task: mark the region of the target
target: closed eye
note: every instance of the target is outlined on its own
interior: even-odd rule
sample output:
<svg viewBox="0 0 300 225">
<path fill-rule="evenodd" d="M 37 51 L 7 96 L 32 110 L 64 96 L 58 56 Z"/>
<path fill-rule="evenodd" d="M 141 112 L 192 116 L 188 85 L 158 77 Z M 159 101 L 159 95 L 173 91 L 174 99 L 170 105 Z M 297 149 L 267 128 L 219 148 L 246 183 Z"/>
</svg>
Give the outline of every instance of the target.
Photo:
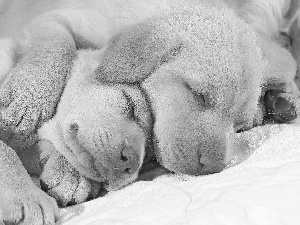
<svg viewBox="0 0 300 225">
<path fill-rule="evenodd" d="M 187 83 L 185 83 L 185 86 L 190 90 L 193 95 L 194 100 L 197 102 L 200 107 L 201 110 L 204 110 L 210 107 L 211 105 L 209 103 L 207 96 L 206 96 L 203 94 L 196 91 Z"/>
<path fill-rule="evenodd" d="M 126 111 L 126 116 L 130 119 L 135 121 L 136 120 L 135 111 L 135 106 L 134 102 L 130 96 L 131 95 L 128 95 L 123 89 L 122 91 L 123 95 L 126 100 L 127 104 Z"/>
<path fill-rule="evenodd" d="M 206 99 L 205 99 L 204 95 L 200 93 L 192 92 L 195 100 L 196 100 L 196 102 L 200 104 L 202 106 L 207 107 Z"/>
<path fill-rule="evenodd" d="M 236 133 L 240 133 L 245 131 L 245 127 L 243 123 L 238 123 L 240 124 L 236 124 L 234 127 L 234 129 Z"/>
</svg>

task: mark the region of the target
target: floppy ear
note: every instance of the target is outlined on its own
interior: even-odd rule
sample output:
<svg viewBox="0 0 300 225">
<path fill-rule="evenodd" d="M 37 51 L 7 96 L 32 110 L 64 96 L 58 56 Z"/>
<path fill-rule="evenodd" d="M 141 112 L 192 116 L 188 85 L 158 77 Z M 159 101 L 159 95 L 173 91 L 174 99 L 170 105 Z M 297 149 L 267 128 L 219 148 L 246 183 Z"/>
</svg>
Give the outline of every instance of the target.
<svg viewBox="0 0 300 225">
<path fill-rule="evenodd" d="M 159 18 L 150 20 L 131 26 L 122 32 L 114 36 L 109 43 L 108 46 L 104 52 L 102 61 L 96 71 L 96 78 L 103 82 L 113 82 L 130 84 L 139 82 L 145 79 L 161 65 L 167 62 L 179 54 L 183 46 L 183 43 L 181 38 L 163 18 Z"/>
</svg>

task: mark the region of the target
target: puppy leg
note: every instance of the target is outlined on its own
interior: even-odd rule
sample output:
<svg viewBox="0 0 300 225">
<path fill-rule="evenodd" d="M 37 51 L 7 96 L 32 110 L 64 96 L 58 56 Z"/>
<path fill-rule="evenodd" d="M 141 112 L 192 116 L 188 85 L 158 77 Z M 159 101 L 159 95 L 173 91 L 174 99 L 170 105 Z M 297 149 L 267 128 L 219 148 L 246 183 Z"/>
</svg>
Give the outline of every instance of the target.
<svg viewBox="0 0 300 225">
<path fill-rule="evenodd" d="M 274 120 L 277 122 L 289 122 L 295 119 L 299 113 L 299 91 L 294 80 L 296 73 L 296 69 L 297 65 L 293 57 L 290 52 L 285 49 L 274 42 L 267 40 L 263 40 L 263 48 L 265 55 L 268 60 L 269 64 L 269 71 L 265 74 L 263 87 L 264 86 L 266 90 L 263 90 L 264 100 L 267 114 Z"/>
<path fill-rule="evenodd" d="M 16 154 L 13 150 L 2 142 L 0 142 L 0 203 L 0 223 L 17 224 L 22 221 L 25 224 L 37 225 L 48 224 L 55 224 L 54 218 L 58 215 L 58 209 L 55 200 L 35 186 Z"/>
<path fill-rule="evenodd" d="M 50 118 L 54 112 L 55 107 L 58 100 L 63 89 L 66 78 L 70 71 L 72 66 L 72 61 L 75 56 L 75 47 L 70 34 L 64 26 L 54 21 L 42 21 L 35 25 L 33 29 L 28 29 L 28 42 L 25 46 L 24 53 L 25 54 L 9 74 L 2 84 L 0 90 L 0 103 L 3 107 L 1 110 L 1 118 L 5 129 L 10 128 L 15 129 L 17 133 L 29 133 L 35 130 L 36 125 L 40 126 L 44 122 Z M 44 34 L 34 35 L 33 34 L 41 31 Z M 51 27 L 47 32 L 45 27 Z"/>
</svg>

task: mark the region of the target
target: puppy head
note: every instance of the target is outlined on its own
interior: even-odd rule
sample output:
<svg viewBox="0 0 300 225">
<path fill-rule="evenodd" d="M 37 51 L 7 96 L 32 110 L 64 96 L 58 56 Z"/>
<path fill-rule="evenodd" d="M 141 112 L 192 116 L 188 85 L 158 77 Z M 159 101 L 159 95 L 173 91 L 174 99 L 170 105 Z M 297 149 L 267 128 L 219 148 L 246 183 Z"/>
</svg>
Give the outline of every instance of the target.
<svg viewBox="0 0 300 225">
<path fill-rule="evenodd" d="M 140 83 L 149 97 L 155 119 L 154 132 L 156 147 L 156 155 L 160 163 L 167 168 L 177 173 L 200 174 L 220 171 L 230 162 L 237 149 L 247 146 L 246 142 L 238 137 L 237 131 L 242 131 L 252 127 L 258 108 L 258 103 L 263 74 L 266 65 L 255 32 L 232 13 L 225 10 L 206 7 L 201 7 L 188 11 L 181 12 L 158 18 L 154 21 L 146 21 L 126 30 L 126 35 L 120 35 L 105 51 L 106 60 L 98 67 L 98 78 L 103 82 L 110 83 L 114 81 L 127 84 Z M 154 45 L 158 39 L 158 47 Z"/>
<path fill-rule="evenodd" d="M 41 128 L 39 132 L 40 138 L 51 142 L 58 151 L 67 158 L 70 163 L 81 173 L 90 178 L 101 182 L 105 184 L 107 190 L 115 190 L 135 180 L 137 176 L 145 155 L 145 149 L 151 127 L 151 117 L 146 100 L 141 92 L 137 87 L 122 85 L 103 85 L 99 83 L 93 78 L 95 69 L 99 62 L 102 52 L 100 54 L 89 52 L 79 56 L 79 58 L 75 63 L 73 73 L 66 87 L 62 97 L 55 117 Z"/>
</svg>

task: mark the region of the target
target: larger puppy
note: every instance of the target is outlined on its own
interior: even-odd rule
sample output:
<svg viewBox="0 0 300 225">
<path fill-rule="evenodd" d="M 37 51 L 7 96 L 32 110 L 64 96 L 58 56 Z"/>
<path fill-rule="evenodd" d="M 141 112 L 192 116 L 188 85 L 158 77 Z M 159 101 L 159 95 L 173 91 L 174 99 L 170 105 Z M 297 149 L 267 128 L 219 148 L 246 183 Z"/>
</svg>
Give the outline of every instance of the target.
<svg viewBox="0 0 300 225">
<path fill-rule="evenodd" d="M 76 48 L 94 47 L 99 48 L 105 46 L 110 37 L 118 31 L 121 27 L 135 23 L 147 17 L 168 12 L 177 9 L 189 8 L 189 4 L 196 5 L 202 1 L 187 1 L 190 3 L 179 1 L 148 1 L 141 4 L 140 1 L 126 1 L 119 5 L 119 1 L 92 1 L 88 3 L 81 1 L 55 1 L 50 4 L 46 1 L 35 2 L 32 6 L 28 7 L 27 3 L 15 1 L 3 2 L 3 4 L 1 33 L 2 37 L 18 37 L 17 39 L 7 40 L 10 44 L 1 50 L 3 63 L 9 63 L 13 66 L 17 62 L 16 67 L 11 71 L 5 66 L 1 67 L 3 75 L 9 74 L 2 87 L 1 104 L 6 107 L 2 112 L 3 126 L 11 129 L 15 132 L 29 133 L 42 123 L 51 117 L 70 71 Z M 53 223 L 53 212 L 51 204 L 43 203 L 48 201 L 41 193 L 35 191 L 26 173 L 11 149 L 3 145 L 1 150 L 5 156 L 9 152 L 8 157 L 2 157 L 3 161 L 1 165 L 4 184 L 0 188 L 12 190 L 13 195 L 9 196 L 2 192 L 1 198 L 7 202 L 1 210 L 3 220 L 17 222 L 23 218 L 25 223 L 32 224 Z M 175 171 L 186 173 L 199 173 L 198 153 L 194 152 L 189 156 L 192 162 L 179 167 L 175 164 L 166 162 L 165 166 Z M 227 152 L 221 151 L 216 163 L 209 154 L 204 154 L 201 164 L 208 164 L 212 163 L 216 171 L 225 165 L 230 157 Z M 180 50 L 180 42 L 170 46 L 165 46 L 163 41 L 161 50 L 162 55 L 158 55 L 159 65 L 169 59 Z M 142 73 L 142 81 L 149 71 L 156 68 L 157 58 L 156 57 Z M 253 114 L 238 119 L 237 123 L 241 122 L 242 126 L 251 124 Z M 202 117 L 192 116 L 188 118 L 190 128 L 194 129 L 193 121 Z M 132 75 L 128 83 L 137 81 L 136 72 L 141 72 L 139 67 Z M 16 15 L 23 17 L 22 22 L 15 26 L 13 22 Z M 156 79 L 145 82 L 145 88 L 155 86 Z M 115 63 L 99 67 L 100 71 L 112 67 Z M 159 155 L 161 161 L 167 160 L 168 155 Z M 253 110 L 249 110 L 252 114 L 256 107 L 251 102 L 249 107 Z M 20 180 L 25 181 L 30 187 L 25 189 Z M 39 16 L 43 12 L 53 9 L 59 9 Z M 111 74 L 109 74 L 105 77 L 106 82 L 110 80 Z M 30 7 L 31 13 L 25 12 L 21 11 Z M 217 141 L 222 147 L 227 136 L 223 141 Z M 200 91 L 192 85 L 190 90 Z M 117 37 L 115 45 L 121 46 Z M 166 77 L 172 82 L 177 82 L 171 77 Z M 176 145 L 180 146 L 181 142 L 175 140 Z M 121 76 L 117 79 L 121 81 L 125 79 Z M 186 146 L 196 150 L 196 146 Z M 16 173 L 20 173 L 20 177 L 13 176 Z M 72 10 L 63 10 L 71 6 Z M 195 138 L 201 138 L 197 132 Z M 283 84 L 290 83 L 284 79 Z M 163 51 L 171 49 L 167 54 Z M 226 127 L 227 122 L 221 119 L 221 123 L 225 122 Z M 219 135 L 211 135 L 217 139 Z M 170 150 L 166 144 L 162 143 L 166 148 Z M 114 50 L 114 44 L 109 46 Z M 229 130 L 234 129 L 229 124 Z M 178 157 L 179 162 L 185 163 Z M 111 9 L 118 8 L 118 12 Z M 156 98 L 152 92 L 152 99 Z M 257 97 L 259 91 L 255 90 Z M 196 140 L 192 138 L 190 143 Z M 180 137 L 175 134 L 174 138 Z M 193 102 L 194 97 L 190 96 Z M 179 126 L 184 125 L 175 123 Z"/>
</svg>

